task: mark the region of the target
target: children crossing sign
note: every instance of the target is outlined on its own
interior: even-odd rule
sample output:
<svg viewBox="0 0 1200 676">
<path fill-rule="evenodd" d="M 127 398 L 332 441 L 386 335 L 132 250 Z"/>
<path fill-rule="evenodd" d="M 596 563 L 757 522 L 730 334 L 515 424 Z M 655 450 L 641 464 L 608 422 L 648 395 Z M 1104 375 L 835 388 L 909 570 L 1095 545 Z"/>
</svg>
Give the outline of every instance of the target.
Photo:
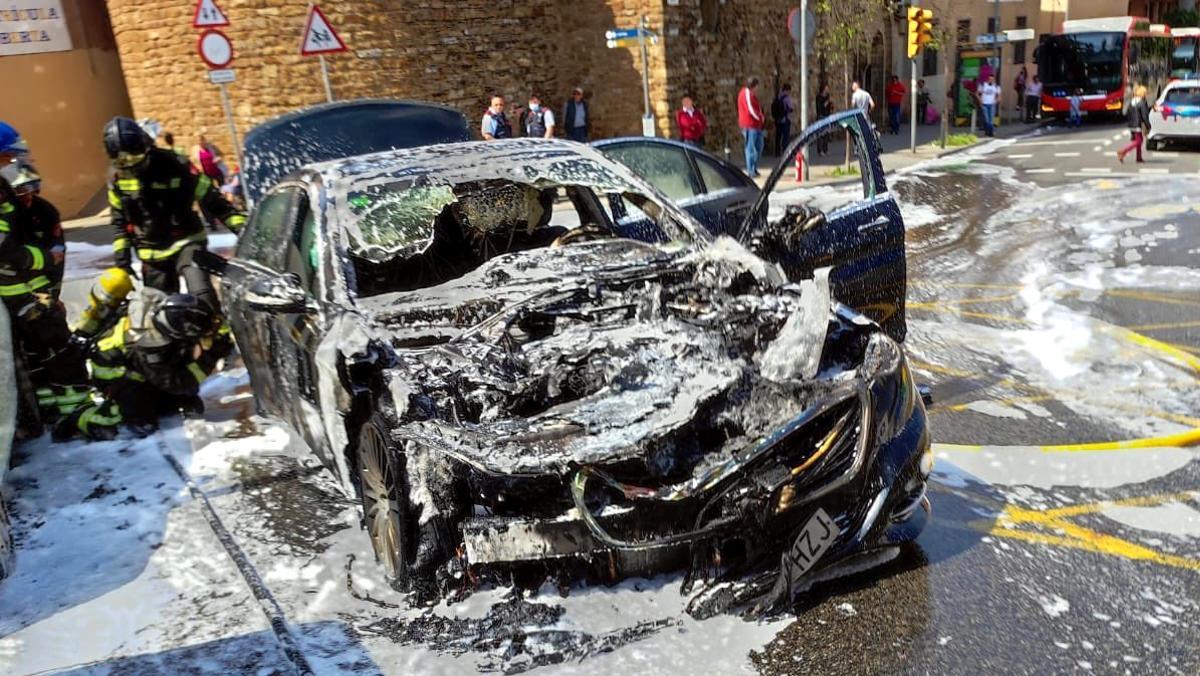
<svg viewBox="0 0 1200 676">
<path fill-rule="evenodd" d="M 312 5 L 309 12 L 301 46 L 301 54 L 306 56 L 340 52 L 348 50 L 345 43 L 333 28 L 324 14 L 317 5 Z"/>
<path fill-rule="evenodd" d="M 227 17 L 224 13 L 217 5 L 215 0 L 197 0 L 192 24 L 194 28 L 208 28 L 228 26 L 230 23 Z"/>
</svg>

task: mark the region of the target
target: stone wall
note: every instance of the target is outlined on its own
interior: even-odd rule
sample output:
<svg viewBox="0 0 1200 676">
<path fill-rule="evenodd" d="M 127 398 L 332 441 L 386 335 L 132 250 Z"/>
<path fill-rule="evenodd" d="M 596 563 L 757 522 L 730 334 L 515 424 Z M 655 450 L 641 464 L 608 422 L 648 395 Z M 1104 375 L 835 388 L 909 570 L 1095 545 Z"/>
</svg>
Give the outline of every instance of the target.
<svg viewBox="0 0 1200 676">
<path fill-rule="evenodd" d="M 605 136 L 639 132 L 642 105 L 640 67 L 633 49 L 606 49 L 604 32 L 618 25 L 633 25 L 641 13 L 662 0 L 429 0 L 403 3 L 386 0 L 345 0 L 322 7 L 352 51 L 327 56 L 335 98 L 344 99 L 363 97 L 408 98 L 446 103 L 466 113 L 475 127 L 493 91 L 523 102 L 534 91 L 558 112 L 575 85 L 584 86 L 593 107 L 593 132 Z M 190 26 L 193 3 L 176 0 L 107 0 L 135 115 L 155 118 L 176 135 L 178 145 L 190 146 L 198 133 L 206 133 L 223 147 L 230 146 L 217 86 L 207 83 L 205 66 L 195 52 L 199 32 Z M 307 4 L 282 0 L 221 0 L 232 26 L 222 29 L 234 43 L 236 80 L 229 89 L 240 134 L 268 118 L 325 100 L 317 59 L 297 54 Z"/>
</svg>

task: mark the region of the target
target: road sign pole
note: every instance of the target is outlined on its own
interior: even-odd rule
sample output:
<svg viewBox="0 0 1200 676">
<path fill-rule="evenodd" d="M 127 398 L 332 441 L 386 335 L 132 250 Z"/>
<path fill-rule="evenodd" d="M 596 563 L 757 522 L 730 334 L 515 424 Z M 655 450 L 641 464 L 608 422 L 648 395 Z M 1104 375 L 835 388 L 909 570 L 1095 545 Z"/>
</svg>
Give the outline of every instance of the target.
<svg viewBox="0 0 1200 676">
<path fill-rule="evenodd" d="M 222 83 L 219 86 L 222 102 L 228 125 L 233 145 L 233 150 L 235 158 L 240 169 L 242 163 L 240 152 L 240 144 L 239 140 L 231 103 L 226 84 Z"/>
<path fill-rule="evenodd" d="M 800 105 L 800 132 L 803 133 L 808 123 L 808 102 L 809 98 L 807 54 L 808 50 L 807 29 L 808 0 L 802 0 L 800 8 L 800 94 L 801 98 Z M 807 144 L 799 150 L 803 158 L 804 179 L 809 179 L 809 160 Z M 784 148 L 791 139 L 784 139 Z"/>
<path fill-rule="evenodd" d="M 318 54 L 319 62 L 322 75 L 325 92 L 328 102 L 332 103 L 334 100 L 327 63 L 324 54 Z"/>
<path fill-rule="evenodd" d="M 917 113 L 917 83 L 916 58 L 910 59 L 910 107 L 911 111 L 910 116 L 910 148 L 911 152 L 916 153 L 917 121 L 918 123 Z"/>
<path fill-rule="evenodd" d="M 644 100 L 643 133 L 644 136 L 654 135 L 646 132 L 651 131 L 647 124 L 647 120 L 651 119 L 650 104 L 648 48 L 646 42 L 646 35 L 648 24 L 648 16 L 642 15 L 638 35 L 639 44 L 641 52 L 643 69 L 643 96 Z"/>
</svg>

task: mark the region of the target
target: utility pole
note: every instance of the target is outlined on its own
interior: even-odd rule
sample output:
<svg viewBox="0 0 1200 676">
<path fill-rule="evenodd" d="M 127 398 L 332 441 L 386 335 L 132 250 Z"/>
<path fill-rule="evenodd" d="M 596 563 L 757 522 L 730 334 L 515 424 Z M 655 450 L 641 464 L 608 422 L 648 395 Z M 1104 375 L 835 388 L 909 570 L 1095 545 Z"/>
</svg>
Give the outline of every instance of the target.
<svg viewBox="0 0 1200 676">
<path fill-rule="evenodd" d="M 1004 88 L 1002 84 L 1001 70 L 1002 66 L 1002 45 L 999 38 L 1001 32 L 1000 17 L 1000 0 L 994 0 L 994 21 L 993 40 L 996 63 L 996 83 L 1001 93 L 997 96 L 996 107 L 996 113 L 1001 117 L 1001 123 L 1003 123 L 1003 107 L 1002 103 Z M 990 126 L 985 126 L 985 129 L 990 129 Z"/>
<path fill-rule="evenodd" d="M 643 72 L 643 96 L 644 100 L 643 131 L 643 136 L 654 136 L 653 119 L 650 108 L 649 77 L 649 63 L 648 59 L 647 34 L 649 27 L 648 16 L 642 15 L 640 23 L 638 37 L 642 60 Z"/>
<path fill-rule="evenodd" d="M 803 133 L 807 126 L 808 120 L 808 101 L 809 97 L 807 53 L 809 48 L 807 36 L 807 22 L 808 0 L 801 0 L 800 13 L 800 86 L 801 97 L 800 106 L 800 132 Z M 804 180 L 810 179 L 807 145 L 799 149 L 803 157 L 803 164 Z"/>
</svg>

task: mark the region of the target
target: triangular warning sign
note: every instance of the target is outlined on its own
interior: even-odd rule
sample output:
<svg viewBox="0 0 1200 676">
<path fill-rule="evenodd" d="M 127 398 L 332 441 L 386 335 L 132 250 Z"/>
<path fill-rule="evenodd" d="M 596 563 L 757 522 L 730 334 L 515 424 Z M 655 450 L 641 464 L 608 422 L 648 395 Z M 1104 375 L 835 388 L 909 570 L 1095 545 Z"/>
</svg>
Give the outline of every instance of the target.
<svg viewBox="0 0 1200 676">
<path fill-rule="evenodd" d="M 301 55 L 310 55 L 346 51 L 347 47 L 318 6 L 313 5 L 308 16 L 301 46 Z"/>
<path fill-rule="evenodd" d="M 230 23 L 224 12 L 219 8 L 214 0 L 197 0 L 192 27 L 197 28 L 228 26 Z"/>
</svg>

